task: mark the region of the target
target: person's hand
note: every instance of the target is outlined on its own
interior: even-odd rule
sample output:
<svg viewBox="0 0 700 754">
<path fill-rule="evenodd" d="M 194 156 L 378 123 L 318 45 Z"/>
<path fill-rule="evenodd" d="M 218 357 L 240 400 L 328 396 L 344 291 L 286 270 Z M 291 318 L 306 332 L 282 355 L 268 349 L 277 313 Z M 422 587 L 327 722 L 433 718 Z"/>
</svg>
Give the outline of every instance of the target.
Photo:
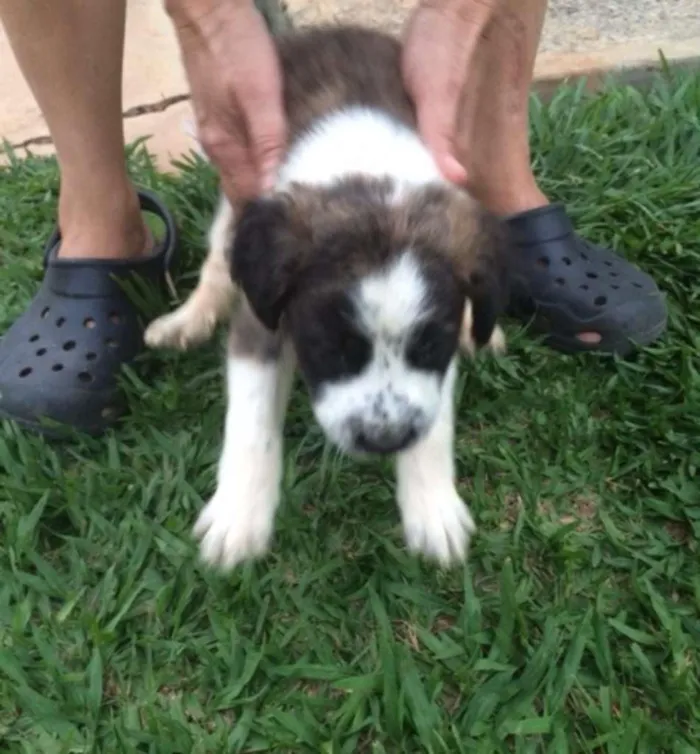
<svg viewBox="0 0 700 754">
<path fill-rule="evenodd" d="M 467 179 L 467 172 L 455 153 L 455 134 L 460 106 L 467 81 L 468 73 L 481 34 L 491 18 L 500 0 L 421 0 L 408 24 L 404 42 L 402 66 L 405 85 L 416 106 L 419 131 L 446 179 L 463 185 Z"/>
<path fill-rule="evenodd" d="M 166 0 L 166 8 L 176 28 L 184 66 L 190 85 L 199 139 L 206 154 L 220 172 L 222 188 L 232 202 L 259 196 L 273 187 L 279 162 L 285 145 L 286 129 L 282 96 L 282 81 L 276 51 L 264 21 L 251 0 Z"/>
</svg>

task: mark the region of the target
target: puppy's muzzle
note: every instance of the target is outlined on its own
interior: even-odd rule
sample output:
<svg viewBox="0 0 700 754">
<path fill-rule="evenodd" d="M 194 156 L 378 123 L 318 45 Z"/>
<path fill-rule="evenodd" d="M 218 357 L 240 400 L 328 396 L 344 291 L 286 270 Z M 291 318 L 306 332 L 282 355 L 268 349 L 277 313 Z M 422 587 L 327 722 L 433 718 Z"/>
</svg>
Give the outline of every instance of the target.
<svg viewBox="0 0 700 754">
<path fill-rule="evenodd" d="M 399 422 L 389 424 L 381 423 L 366 423 L 359 421 L 353 422 L 352 435 L 352 442 L 357 451 L 364 453 L 383 455 L 398 453 L 407 449 L 418 439 L 422 431 L 423 424 L 417 412 L 415 415 Z"/>
</svg>

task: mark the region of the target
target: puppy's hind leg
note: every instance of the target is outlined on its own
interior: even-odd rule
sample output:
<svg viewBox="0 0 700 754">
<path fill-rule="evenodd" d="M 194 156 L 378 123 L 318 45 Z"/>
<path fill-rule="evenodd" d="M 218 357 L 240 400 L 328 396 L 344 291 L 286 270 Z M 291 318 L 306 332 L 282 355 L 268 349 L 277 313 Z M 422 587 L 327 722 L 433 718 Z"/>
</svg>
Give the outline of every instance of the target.
<svg viewBox="0 0 700 754">
<path fill-rule="evenodd" d="M 235 213 L 227 199 L 222 194 L 209 234 L 208 253 L 201 269 L 198 284 L 185 302 L 175 310 L 154 320 L 147 328 L 144 337 L 146 344 L 152 348 L 172 347 L 185 350 L 210 338 L 218 324 L 229 317 L 236 298 L 237 288 L 230 276 L 227 257 L 235 232 Z"/>
<path fill-rule="evenodd" d="M 202 559 L 207 563 L 227 570 L 244 561 L 261 556 L 267 551 L 272 535 L 283 473 L 283 455 L 282 428 L 294 372 L 295 358 L 290 344 L 264 328 L 245 303 L 233 319 L 230 332 L 227 370 L 228 398 L 223 447 L 219 462 L 217 488 L 213 497 L 202 510 L 194 529 L 194 535 L 201 540 L 200 549 Z"/>
<path fill-rule="evenodd" d="M 455 359 L 451 365 L 445 379 L 439 413 L 429 433 L 413 447 L 399 454 L 396 460 L 397 484 L 397 495 L 406 541 L 410 551 L 420 553 L 444 566 L 465 560 L 469 541 L 476 528 L 469 511 L 456 489 L 453 452 L 454 422 L 454 388 L 457 372 Z"/>
<path fill-rule="evenodd" d="M 465 353 L 473 357 L 476 353 L 477 347 L 472 335 L 473 314 L 471 301 L 467 299 L 465 305 L 464 313 L 460 335 L 460 349 Z M 499 325 L 495 325 L 491 337 L 485 348 L 494 355 L 504 355 L 507 349 L 505 333 Z"/>
</svg>

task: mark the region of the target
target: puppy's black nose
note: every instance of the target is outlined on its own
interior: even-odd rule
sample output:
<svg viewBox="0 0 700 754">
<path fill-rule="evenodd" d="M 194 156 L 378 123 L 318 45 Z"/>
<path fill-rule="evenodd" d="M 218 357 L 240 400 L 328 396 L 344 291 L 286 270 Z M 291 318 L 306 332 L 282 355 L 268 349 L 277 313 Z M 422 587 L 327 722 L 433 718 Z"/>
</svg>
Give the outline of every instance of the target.
<svg viewBox="0 0 700 754">
<path fill-rule="evenodd" d="M 358 449 L 363 452 L 383 455 L 397 453 L 410 446 L 417 436 L 417 430 L 412 426 L 392 428 L 382 428 L 375 431 L 361 430 L 356 433 L 355 442 Z"/>
</svg>

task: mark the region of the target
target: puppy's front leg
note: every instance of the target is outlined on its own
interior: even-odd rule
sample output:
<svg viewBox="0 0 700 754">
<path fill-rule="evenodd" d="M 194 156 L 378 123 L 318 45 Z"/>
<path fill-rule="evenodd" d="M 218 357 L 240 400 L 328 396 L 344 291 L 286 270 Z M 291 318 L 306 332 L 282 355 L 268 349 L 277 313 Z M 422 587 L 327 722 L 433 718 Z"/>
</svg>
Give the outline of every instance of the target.
<svg viewBox="0 0 700 754">
<path fill-rule="evenodd" d="M 229 569 L 242 561 L 263 555 L 267 550 L 272 536 L 275 514 L 278 506 L 283 469 L 282 444 L 282 427 L 294 371 L 294 355 L 290 345 L 263 328 L 245 304 L 235 318 L 230 332 L 227 370 L 228 404 L 226 417 L 223 450 L 219 461 L 217 490 L 200 515 L 194 529 L 195 536 L 201 539 L 200 548 L 202 558 L 207 563 Z"/>
<path fill-rule="evenodd" d="M 448 370 L 442 392 L 442 402 L 435 423 L 427 435 L 414 446 L 398 455 L 396 460 L 397 480 L 397 495 L 406 540 L 409 550 L 423 554 L 445 566 L 465 559 L 469 540 L 476 528 L 469 511 L 456 490 L 455 481 L 453 437 L 454 433 L 454 386 L 457 372 L 455 359 Z"/>
</svg>

